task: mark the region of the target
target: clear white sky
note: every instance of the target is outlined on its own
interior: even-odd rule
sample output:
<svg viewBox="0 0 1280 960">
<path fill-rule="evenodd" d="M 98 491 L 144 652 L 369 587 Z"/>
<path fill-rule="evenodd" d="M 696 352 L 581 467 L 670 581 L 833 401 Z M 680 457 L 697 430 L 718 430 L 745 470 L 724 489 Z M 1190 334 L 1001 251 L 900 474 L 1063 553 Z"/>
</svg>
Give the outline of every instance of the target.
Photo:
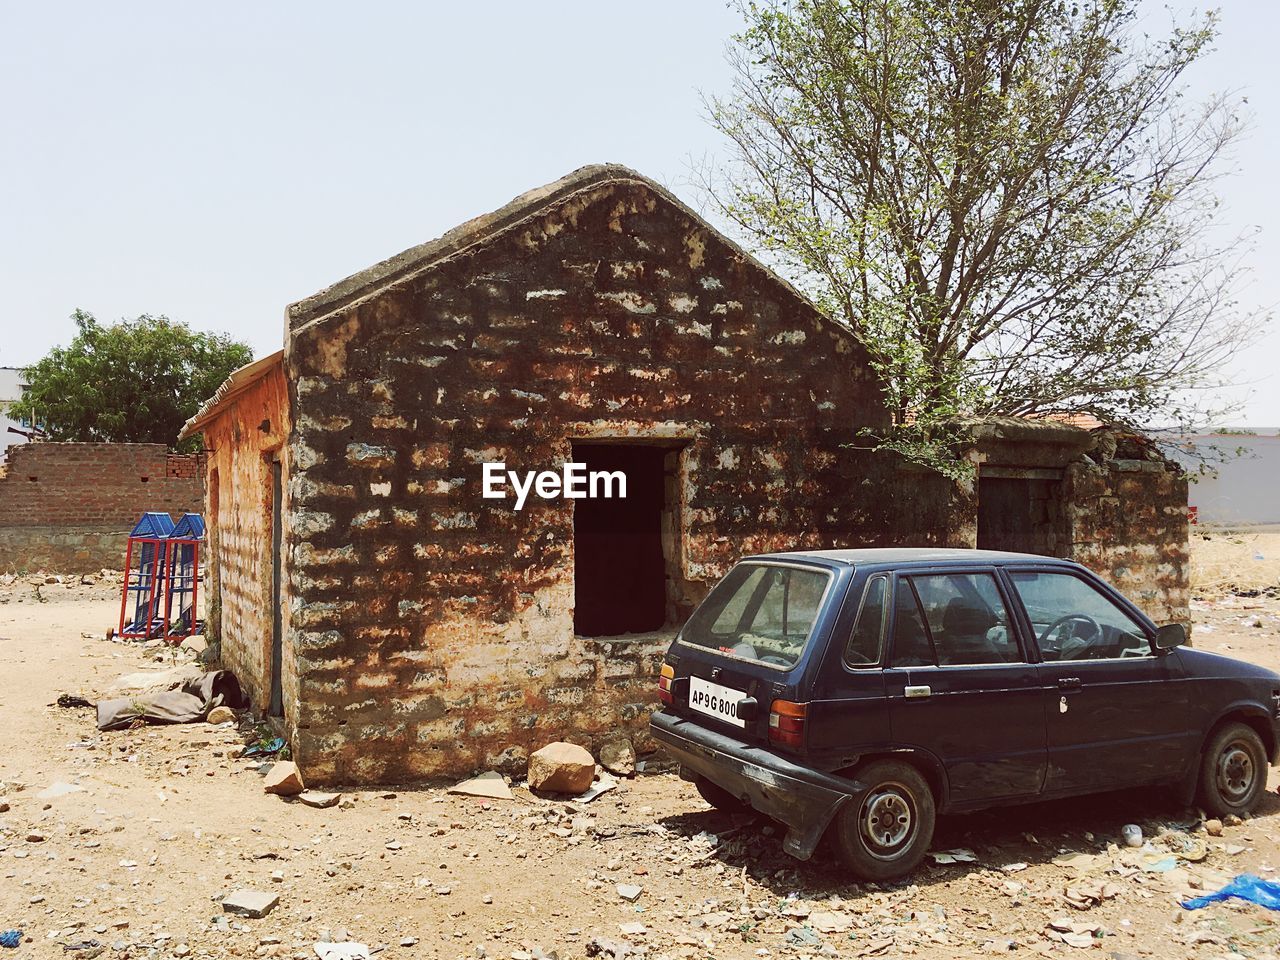
<svg viewBox="0 0 1280 960">
<path fill-rule="evenodd" d="M 722 0 L 653 0 L 639 5 L 603 2 L 377 3 L 28 3 L 0 0 L 0 99 L 5 133 L 0 154 L 0 365 L 21 366 L 72 336 L 71 311 L 80 306 L 107 321 L 151 311 L 247 339 L 259 355 L 281 346 L 284 305 L 586 163 L 612 161 L 635 167 L 695 201 L 685 182 L 691 157 L 714 155 L 722 146 L 702 119 L 698 92 L 728 89 L 723 47 L 737 20 Z M 1262 226 L 1247 303 L 1280 304 L 1280 210 L 1275 171 L 1280 149 L 1280 5 L 1271 0 L 1223 0 L 1223 34 L 1217 50 L 1191 79 L 1193 93 L 1233 87 L 1247 93 L 1256 125 L 1237 156 L 1240 173 L 1224 186 L 1230 223 Z M 1233 372 L 1248 403 L 1238 423 L 1280 426 L 1280 336 L 1272 327 Z M 1151 26 L 1163 29 L 1169 14 L 1151 1 Z"/>
</svg>

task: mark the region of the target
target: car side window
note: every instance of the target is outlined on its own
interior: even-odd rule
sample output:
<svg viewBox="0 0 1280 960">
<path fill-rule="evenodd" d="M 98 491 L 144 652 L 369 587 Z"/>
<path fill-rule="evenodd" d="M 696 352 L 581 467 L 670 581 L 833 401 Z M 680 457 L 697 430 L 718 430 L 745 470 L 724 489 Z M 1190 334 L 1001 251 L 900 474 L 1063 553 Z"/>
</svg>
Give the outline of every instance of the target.
<svg viewBox="0 0 1280 960">
<path fill-rule="evenodd" d="M 887 588 L 887 577 L 876 576 L 869 579 L 864 590 L 858 614 L 844 653 L 844 660 L 847 665 L 857 667 L 878 664 L 880 659 L 885 616 Z"/>
<path fill-rule="evenodd" d="M 966 573 L 929 575 L 912 577 L 939 665 L 959 665 L 1020 662 L 1023 658 L 1010 628 L 1009 616 L 993 574 Z"/>
<path fill-rule="evenodd" d="M 1010 571 L 1010 577 L 1031 621 L 1043 659 L 1047 661 L 1065 661 L 1149 656 L 1152 652 L 1146 632 L 1140 623 L 1089 582 L 1068 573 Z"/>
<path fill-rule="evenodd" d="M 893 640 L 893 665 L 898 666 L 932 666 L 936 664 L 933 648 L 910 581 L 905 578 L 899 578 L 895 588 Z"/>
</svg>

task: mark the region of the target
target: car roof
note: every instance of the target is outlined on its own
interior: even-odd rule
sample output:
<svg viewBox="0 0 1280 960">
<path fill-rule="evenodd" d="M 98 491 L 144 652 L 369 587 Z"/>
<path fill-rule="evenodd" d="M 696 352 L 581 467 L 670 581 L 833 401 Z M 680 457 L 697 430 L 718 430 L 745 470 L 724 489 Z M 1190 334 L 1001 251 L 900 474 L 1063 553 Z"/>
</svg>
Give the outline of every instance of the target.
<svg viewBox="0 0 1280 960">
<path fill-rule="evenodd" d="M 1004 551 L 927 547 L 891 547 L 886 548 L 837 549 L 782 552 L 754 555 L 743 559 L 756 561 L 765 559 L 788 560 L 809 560 L 831 565 L 860 566 L 877 565 L 923 565 L 939 563 L 968 563 L 999 564 L 1013 562 L 1028 562 L 1060 564 L 1064 566 L 1076 566 L 1070 561 L 1041 555 Z"/>
</svg>

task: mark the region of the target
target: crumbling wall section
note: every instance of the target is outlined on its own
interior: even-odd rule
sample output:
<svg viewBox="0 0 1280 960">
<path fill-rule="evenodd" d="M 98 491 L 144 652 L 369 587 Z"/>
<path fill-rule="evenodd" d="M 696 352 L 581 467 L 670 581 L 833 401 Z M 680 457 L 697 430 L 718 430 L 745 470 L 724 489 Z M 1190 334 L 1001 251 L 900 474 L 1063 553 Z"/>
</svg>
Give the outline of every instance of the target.
<svg viewBox="0 0 1280 960">
<path fill-rule="evenodd" d="M 123 566 L 127 534 L 144 511 L 166 511 L 175 516 L 203 509 L 203 472 L 201 455 L 171 454 L 163 444 L 36 442 L 10 447 L 6 467 L 0 474 L 0 571 L 44 569 L 76 573 Z"/>
<path fill-rule="evenodd" d="M 567 196 L 484 244 L 461 248 L 446 261 L 351 302 L 319 320 L 295 317 L 285 359 L 297 417 L 290 440 L 293 526 L 288 544 L 301 695 L 293 748 L 310 782 L 393 782 L 461 773 L 510 762 L 548 740 L 566 738 L 592 746 L 616 733 L 642 734 L 655 701 L 654 676 L 670 635 L 591 639 L 573 636 L 573 502 L 532 498 L 523 510 L 481 496 L 481 463 L 503 460 L 511 470 L 556 470 L 570 457 L 572 440 L 588 437 L 658 442 L 680 446 L 678 525 L 682 589 L 691 604 L 741 556 L 761 551 L 902 542 L 889 518 L 896 495 L 858 444 L 857 427 L 883 425 L 883 404 L 860 347 L 795 294 L 683 211 L 641 183 L 611 182 Z"/>
<path fill-rule="evenodd" d="M 273 612 L 276 600 L 272 591 L 273 536 L 272 461 L 281 458 L 284 473 L 288 454 L 285 441 L 289 428 L 287 391 L 281 367 L 277 367 L 241 392 L 203 430 L 208 453 L 209 592 L 208 629 L 210 638 L 219 644 L 222 660 L 236 675 L 256 710 L 267 711 L 271 689 Z M 287 715 L 296 699 L 296 671 L 291 649 L 286 642 L 282 674 Z M 288 520 L 287 506 L 282 502 L 283 520 Z"/>
<path fill-rule="evenodd" d="M 1164 458 L 1150 441 L 1131 435 L 1100 431 L 1099 443 L 1091 454 L 1067 467 L 1063 488 L 1070 549 L 1067 555 L 1105 577 L 1158 623 L 1177 621 L 1191 628 L 1189 609 L 1189 574 L 1188 482 L 1180 467 Z"/>
</svg>

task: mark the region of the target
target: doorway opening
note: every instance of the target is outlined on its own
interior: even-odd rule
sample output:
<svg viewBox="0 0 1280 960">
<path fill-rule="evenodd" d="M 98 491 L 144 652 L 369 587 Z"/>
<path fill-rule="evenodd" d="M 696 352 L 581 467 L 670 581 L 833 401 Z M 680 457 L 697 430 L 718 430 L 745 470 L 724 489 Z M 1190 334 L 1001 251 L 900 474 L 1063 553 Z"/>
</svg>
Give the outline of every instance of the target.
<svg viewBox="0 0 1280 960">
<path fill-rule="evenodd" d="M 1057 554 L 1058 541 L 1057 529 L 1059 517 L 1058 498 L 1059 481 L 1049 478 L 1000 475 L 980 475 L 978 485 L 978 521 L 977 548 L 1053 556 Z"/>
<path fill-rule="evenodd" d="M 661 630 L 669 621 L 669 598 L 672 594 L 676 544 L 673 504 L 678 487 L 670 480 L 678 473 L 679 448 L 644 444 L 581 441 L 572 445 L 572 461 L 585 464 L 587 471 L 619 471 L 626 476 L 626 498 L 589 497 L 574 501 L 575 634 L 596 637 Z"/>
<path fill-rule="evenodd" d="M 283 717 L 282 672 L 282 622 L 281 589 L 282 495 L 282 467 L 280 459 L 272 459 L 271 464 L 271 600 L 272 608 L 270 693 L 268 715 L 272 717 Z"/>
</svg>

